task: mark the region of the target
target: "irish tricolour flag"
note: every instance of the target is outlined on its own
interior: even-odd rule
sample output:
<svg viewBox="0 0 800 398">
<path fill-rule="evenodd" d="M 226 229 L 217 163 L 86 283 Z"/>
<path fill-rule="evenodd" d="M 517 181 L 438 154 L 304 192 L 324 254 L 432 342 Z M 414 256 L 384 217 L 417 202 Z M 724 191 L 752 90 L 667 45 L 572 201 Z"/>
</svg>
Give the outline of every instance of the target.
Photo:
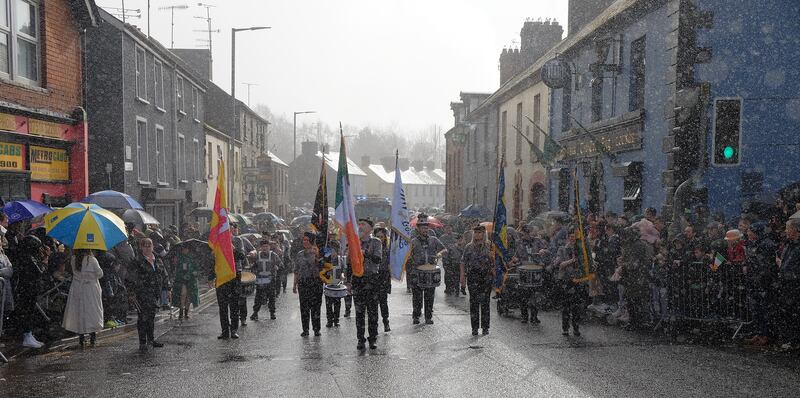
<svg viewBox="0 0 800 398">
<path fill-rule="evenodd" d="M 338 168 L 337 173 L 337 184 L 335 200 L 335 222 L 338 224 L 342 250 L 346 247 L 353 275 L 358 277 L 363 276 L 364 269 L 363 262 L 363 255 L 357 230 L 358 226 L 354 208 L 354 202 L 350 187 L 348 172 L 345 142 L 343 134 L 340 127 L 340 133 L 341 139 Z"/>
</svg>

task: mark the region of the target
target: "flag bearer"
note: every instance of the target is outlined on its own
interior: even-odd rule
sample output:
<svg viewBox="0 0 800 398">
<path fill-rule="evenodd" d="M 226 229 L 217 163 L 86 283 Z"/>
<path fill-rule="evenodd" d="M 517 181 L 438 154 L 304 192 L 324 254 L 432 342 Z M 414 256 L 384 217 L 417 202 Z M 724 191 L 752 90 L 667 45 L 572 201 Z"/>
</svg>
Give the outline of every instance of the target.
<svg viewBox="0 0 800 398">
<path fill-rule="evenodd" d="M 358 343 L 357 347 L 360 351 L 365 348 L 365 343 L 368 339 L 370 349 L 376 349 L 378 313 L 378 293 L 383 287 L 382 272 L 381 274 L 383 248 L 381 242 L 376 238 L 372 236 L 373 222 L 367 219 L 358 220 L 359 234 L 364 261 L 364 271 L 362 276 L 352 276 L 352 285 L 356 316 L 356 326 Z M 368 338 L 365 338 L 365 315 L 367 318 Z"/>
<path fill-rule="evenodd" d="M 314 331 L 315 336 L 320 336 L 321 323 L 320 316 L 323 291 L 323 282 L 320 277 L 319 273 L 321 269 L 320 264 L 321 256 L 318 249 L 314 244 L 317 235 L 312 232 L 306 232 L 302 238 L 303 250 L 298 253 L 294 263 L 294 280 L 293 293 L 298 294 L 300 303 L 301 323 L 303 331 L 300 336 L 305 337 L 309 335 L 309 320 Z"/>
</svg>

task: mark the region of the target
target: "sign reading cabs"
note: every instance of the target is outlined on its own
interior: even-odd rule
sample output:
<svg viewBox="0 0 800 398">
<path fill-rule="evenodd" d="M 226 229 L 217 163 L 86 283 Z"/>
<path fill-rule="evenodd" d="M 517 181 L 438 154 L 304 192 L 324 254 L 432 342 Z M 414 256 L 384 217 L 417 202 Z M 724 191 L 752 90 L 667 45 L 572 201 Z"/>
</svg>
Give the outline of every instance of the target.
<svg viewBox="0 0 800 398">
<path fill-rule="evenodd" d="M 0 170 L 15 170 L 20 171 L 24 170 L 24 165 L 22 151 L 22 145 L 19 144 L 0 142 Z"/>
<path fill-rule="evenodd" d="M 60 182 L 65 181 L 69 181 L 69 157 L 66 150 L 36 146 L 29 146 L 31 179 L 35 181 Z"/>
</svg>

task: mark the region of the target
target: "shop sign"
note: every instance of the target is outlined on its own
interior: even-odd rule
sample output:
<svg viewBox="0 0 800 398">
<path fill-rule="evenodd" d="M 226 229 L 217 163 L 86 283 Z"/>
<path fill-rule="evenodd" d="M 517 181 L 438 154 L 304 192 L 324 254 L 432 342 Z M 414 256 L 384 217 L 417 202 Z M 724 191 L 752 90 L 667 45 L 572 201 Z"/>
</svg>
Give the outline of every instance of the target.
<svg viewBox="0 0 800 398">
<path fill-rule="evenodd" d="M 631 124 L 621 125 L 605 132 L 593 132 L 594 140 L 586 134 L 575 136 L 560 140 L 563 150 L 564 160 L 570 160 L 591 157 L 600 155 L 595 140 L 599 142 L 608 152 L 615 153 L 640 149 L 642 139 L 640 122 Z"/>
<path fill-rule="evenodd" d="M 28 131 L 30 134 L 62 139 L 69 132 L 70 126 L 67 125 L 33 119 L 28 119 Z"/>
<path fill-rule="evenodd" d="M 564 87 L 568 83 L 571 76 L 571 72 L 569 64 L 561 57 L 556 57 L 546 62 L 542 67 L 540 73 L 542 80 L 545 84 L 547 86 L 552 89 L 559 89 Z"/>
<path fill-rule="evenodd" d="M 0 171 L 4 171 L 11 170 L 20 171 L 24 170 L 24 164 L 22 152 L 22 145 L 12 143 L 0 142 Z"/>
<path fill-rule="evenodd" d="M 15 115 L 0 113 L 0 130 L 11 131 L 16 131 L 17 125 L 17 118 Z"/>
<path fill-rule="evenodd" d="M 60 182 L 69 181 L 69 156 L 66 150 L 36 146 L 29 146 L 31 179 L 37 181 Z"/>
</svg>

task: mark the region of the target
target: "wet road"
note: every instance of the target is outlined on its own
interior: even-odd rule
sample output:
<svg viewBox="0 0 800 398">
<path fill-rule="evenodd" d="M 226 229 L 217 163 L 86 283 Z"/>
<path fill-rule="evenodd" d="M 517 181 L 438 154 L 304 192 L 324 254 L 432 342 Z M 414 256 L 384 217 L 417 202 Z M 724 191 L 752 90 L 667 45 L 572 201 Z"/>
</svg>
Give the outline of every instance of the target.
<svg viewBox="0 0 800 398">
<path fill-rule="evenodd" d="M 354 317 L 346 318 L 339 329 L 324 329 L 321 337 L 300 338 L 298 298 L 290 293 L 279 298 L 277 320 L 252 322 L 240 330 L 241 340 L 217 341 L 219 327 L 215 304 L 180 325 L 173 321 L 156 329 L 166 347 L 139 354 L 136 333 L 104 339 L 97 348 L 82 350 L 70 349 L 18 359 L 0 368 L 0 397 L 106 397 L 375 396 L 527 396 L 587 397 L 714 396 L 795 396 L 800 388 L 800 365 L 796 361 L 776 360 L 765 353 L 672 344 L 599 324 L 584 326 L 582 339 L 560 335 L 560 318 L 556 312 L 540 314 L 541 326 L 526 325 L 513 318 L 499 318 L 493 308 L 491 335 L 471 337 L 466 298 L 446 298 L 439 287 L 433 325 L 412 325 L 410 317 L 411 299 L 401 284 L 395 284 L 390 300 L 392 332 L 379 335 L 378 350 L 356 351 Z"/>
</svg>

